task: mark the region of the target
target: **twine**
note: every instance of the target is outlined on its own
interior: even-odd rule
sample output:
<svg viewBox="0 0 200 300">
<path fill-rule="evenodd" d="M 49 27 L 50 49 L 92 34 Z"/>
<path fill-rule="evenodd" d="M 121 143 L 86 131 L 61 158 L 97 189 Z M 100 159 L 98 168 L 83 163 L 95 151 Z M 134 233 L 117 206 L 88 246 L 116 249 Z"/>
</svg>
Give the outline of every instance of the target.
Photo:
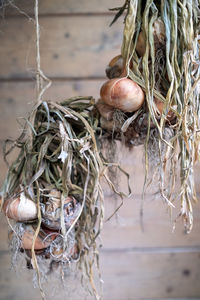
<svg viewBox="0 0 200 300">
<path fill-rule="evenodd" d="M 40 29 L 38 17 L 38 0 L 35 0 L 35 17 L 36 39 L 36 62 L 37 66 L 36 73 L 36 85 L 37 89 L 36 106 L 40 105 L 42 102 L 42 97 L 44 93 L 51 85 L 51 80 L 45 76 L 42 70 L 41 70 L 40 49 Z M 38 223 L 33 239 L 31 253 L 32 251 L 32 265 L 35 270 L 37 275 L 38 283 L 41 295 L 43 300 L 46 300 L 45 294 L 42 287 L 40 271 L 38 264 L 38 263 L 35 252 L 35 244 L 40 230 L 41 222 L 40 200 L 40 192 L 38 184 L 36 180 L 37 188 L 37 199 L 38 219 Z M 36 109 L 32 115 L 32 124 L 34 124 L 35 117 L 36 113 Z M 30 149 L 32 145 L 32 134 L 31 132 L 30 139 Z M 46 82 L 46 85 L 44 85 L 44 82 Z"/>
<path fill-rule="evenodd" d="M 37 96 L 36 100 L 39 105 L 42 101 L 42 97 L 46 90 L 51 86 L 52 82 L 49 78 L 45 76 L 45 75 L 41 69 L 40 50 L 40 29 L 38 17 L 38 0 L 35 0 L 35 19 L 36 37 L 36 61 L 37 65 L 36 76 Z M 44 82 L 46 82 L 46 85 L 44 85 Z"/>
</svg>

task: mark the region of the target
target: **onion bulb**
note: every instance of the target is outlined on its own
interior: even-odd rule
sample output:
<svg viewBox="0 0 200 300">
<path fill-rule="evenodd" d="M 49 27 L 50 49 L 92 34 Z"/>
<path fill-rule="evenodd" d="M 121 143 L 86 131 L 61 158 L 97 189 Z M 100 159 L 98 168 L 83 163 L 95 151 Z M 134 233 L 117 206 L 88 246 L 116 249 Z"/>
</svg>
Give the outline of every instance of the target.
<svg viewBox="0 0 200 300">
<path fill-rule="evenodd" d="M 161 46 L 165 44 L 166 37 L 165 32 L 165 27 L 163 22 L 161 18 L 158 18 L 153 24 L 153 31 L 155 47 L 155 50 L 158 50 L 160 47 Z M 138 54 L 140 57 L 144 56 L 146 49 L 146 42 L 145 35 L 143 31 L 141 31 L 138 37 L 137 43 L 136 46 L 136 50 Z"/>
<path fill-rule="evenodd" d="M 35 241 L 34 249 L 36 250 L 40 250 L 48 247 L 58 234 L 56 233 L 52 235 L 46 233 L 44 230 L 40 229 L 40 231 Z M 25 249 L 26 250 L 31 250 L 35 233 L 35 231 L 32 226 L 28 225 L 29 226 L 26 226 L 21 239 L 21 247 Z"/>
<path fill-rule="evenodd" d="M 109 121 L 112 120 L 114 111 L 114 108 L 104 103 L 105 102 L 100 99 L 97 103 L 96 106 L 101 116 L 105 119 Z"/>
<path fill-rule="evenodd" d="M 108 66 L 107 66 L 105 71 L 108 78 L 110 79 L 120 77 L 122 75 L 124 68 L 124 63 L 123 59 L 121 55 L 117 55 L 119 56 L 116 56 L 110 61 Z"/>
<path fill-rule="evenodd" d="M 162 115 L 164 107 L 164 103 L 160 100 L 156 98 L 154 98 L 154 101 L 156 105 L 156 112 L 158 115 L 159 118 Z M 170 110 L 167 115 L 167 120 L 170 121 L 171 121 L 176 117 L 173 111 Z M 175 109 L 178 107 L 175 105 L 172 107 Z"/>
<path fill-rule="evenodd" d="M 105 129 L 109 131 L 112 131 L 114 128 L 114 124 L 113 120 L 106 120 L 103 116 L 102 118 L 101 116 L 100 121 L 101 128 Z"/>
<path fill-rule="evenodd" d="M 61 192 L 59 198 L 51 197 L 50 196 L 48 200 L 46 203 L 42 208 L 42 222 L 46 227 L 50 229 L 57 230 L 61 229 L 61 222 L 60 218 L 61 214 Z M 65 225 L 66 227 L 70 227 L 76 218 L 80 210 L 80 203 L 73 197 L 66 197 L 64 200 L 63 210 Z"/>
<path fill-rule="evenodd" d="M 37 218 L 37 208 L 35 203 L 31 200 L 25 197 L 26 196 L 22 193 L 18 198 L 6 200 L 3 205 L 3 210 L 5 214 L 7 217 L 16 221 L 22 222 L 29 221 L 33 220 Z"/>
<path fill-rule="evenodd" d="M 156 43 L 156 39 L 160 44 L 165 44 L 166 38 L 165 30 L 165 26 L 161 18 L 158 18 L 153 24 L 153 33 L 155 41 Z"/>
<path fill-rule="evenodd" d="M 116 79 L 112 79 L 105 82 L 101 88 L 100 92 L 101 98 L 106 104 L 111 106 L 124 112 L 132 112 L 138 110 L 142 105 L 144 101 L 144 94 L 140 86 L 133 81 L 127 78 L 118 78 Z"/>
<path fill-rule="evenodd" d="M 136 46 L 136 50 L 137 54 L 141 57 L 144 56 L 146 49 L 146 43 L 144 33 L 141 31 L 139 34 Z"/>
</svg>

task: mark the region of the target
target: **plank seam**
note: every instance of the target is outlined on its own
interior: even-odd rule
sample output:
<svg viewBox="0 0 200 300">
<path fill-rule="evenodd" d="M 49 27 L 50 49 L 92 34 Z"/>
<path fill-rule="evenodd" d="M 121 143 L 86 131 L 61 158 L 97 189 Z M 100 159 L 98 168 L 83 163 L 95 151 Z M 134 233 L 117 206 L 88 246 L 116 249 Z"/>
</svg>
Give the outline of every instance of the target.
<svg viewBox="0 0 200 300">
<path fill-rule="evenodd" d="M 106 76 L 96 76 L 78 77 L 52 77 L 48 76 L 49 79 L 53 81 L 81 81 L 98 80 L 106 80 Z M 31 82 L 35 80 L 35 78 L 33 77 L 14 77 L 10 78 L 0 78 L 0 83 L 13 82 Z"/>
<path fill-rule="evenodd" d="M 156 254 L 179 253 L 200 253 L 200 246 L 195 246 L 191 247 L 149 247 L 138 247 L 120 248 L 102 248 L 101 247 L 100 252 L 105 253 L 141 253 L 152 254 Z"/>
<path fill-rule="evenodd" d="M 194 297 L 188 297 L 186 298 L 160 298 L 156 299 L 156 298 L 151 299 L 153 298 L 149 299 L 150 298 L 146 299 L 146 298 L 142 300 L 200 300 L 199 296 L 198 298 Z"/>
<path fill-rule="evenodd" d="M 113 12 L 109 12 L 109 11 L 107 12 L 78 12 L 60 13 L 62 12 L 56 13 L 40 13 L 39 16 L 41 18 L 51 18 L 76 17 L 94 17 L 115 16 L 115 13 Z M 22 14 L 17 15 L 13 14 L 5 14 L 4 17 L 6 19 L 22 18 L 26 17 Z M 34 14 L 33 13 L 29 13 L 27 14 L 30 18 L 34 18 Z"/>
</svg>

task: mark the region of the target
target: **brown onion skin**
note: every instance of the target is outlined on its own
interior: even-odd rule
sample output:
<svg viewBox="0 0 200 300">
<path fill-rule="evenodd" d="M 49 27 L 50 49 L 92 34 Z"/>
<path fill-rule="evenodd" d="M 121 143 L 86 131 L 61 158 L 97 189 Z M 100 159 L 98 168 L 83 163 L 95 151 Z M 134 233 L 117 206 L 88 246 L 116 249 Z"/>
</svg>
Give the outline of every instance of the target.
<svg viewBox="0 0 200 300">
<path fill-rule="evenodd" d="M 114 108 L 106 104 L 105 103 L 105 102 L 100 99 L 99 100 L 96 104 L 96 106 L 101 116 L 108 121 L 112 120 L 114 112 Z"/>
<path fill-rule="evenodd" d="M 156 98 L 154 98 L 154 101 L 156 105 L 158 112 L 159 117 L 158 115 L 159 118 L 163 112 L 164 107 L 164 103 L 158 99 Z M 173 112 L 174 111 L 169 111 L 167 115 L 167 120 L 170 121 L 174 120 L 176 116 L 175 115 Z"/>
<path fill-rule="evenodd" d="M 155 51 L 157 51 L 161 46 L 165 44 L 166 37 L 165 32 L 165 27 L 163 22 L 161 18 L 159 18 L 155 20 L 153 24 L 153 31 L 155 47 Z M 144 56 L 146 49 L 146 42 L 145 35 L 143 31 L 142 30 L 139 34 L 136 46 L 136 51 L 139 56 L 142 57 Z"/>
<path fill-rule="evenodd" d="M 109 131 L 113 131 L 114 129 L 114 124 L 113 120 L 107 120 L 103 117 L 100 118 L 100 122 L 101 128 L 102 128 Z"/>
<path fill-rule="evenodd" d="M 53 240 L 55 239 L 58 234 L 56 232 L 55 234 L 50 236 L 45 240 L 44 240 L 48 235 L 50 233 L 46 233 L 44 230 L 40 230 L 40 231 L 36 239 L 34 247 L 35 250 L 40 250 L 48 247 L 52 241 Z M 21 247 L 25 249 L 26 250 L 31 250 L 35 233 L 35 232 L 32 226 L 27 226 L 27 227 L 23 234 L 21 243 Z"/>
<path fill-rule="evenodd" d="M 108 66 L 107 66 L 105 71 L 107 76 L 109 79 L 118 78 L 126 77 L 127 75 L 126 67 L 122 55 L 117 55 L 110 61 Z M 129 68 L 132 68 L 132 60 L 129 65 Z"/>
<path fill-rule="evenodd" d="M 105 71 L 108 78 L 111 79 L 121 77 L 122 74 L 124 69 L 124 63 L 123 59 L 121 55 L 118 55 L 116 56 L 110 61 L 108 66 L 107 66 Z"/>
<path fill-rule="evenodd" d="M 140 86 L 133 81 L 127 78 L 115 78 L 117 79 L 112 79 L 105 82 L 101 88 L 100 93 L 101 99 L 107 104 L 115 108 L 125 112 L 133 112 L 139 109 L 142 105 L 144 101 L 144 94 Z"/>
<path fill-rule="evenodd" d="M 146 49 L 146 44 L 145 37 L 143 32 L 140 32 L 138 38 L 136 46 L 136 49 L 135 47 L 137 54 L 141 57 L 143 57 L 145 53 Z"/>
<path fill-rule="evenodd" d="M 46 204 L 45 209 L 46 207 L 46 211 L 44 212 L 42 212 L 42 224 L 47 228 L 51 230 L 57 230 L 61 229 L 60 218 L 60 211 L 61 199 L 57 198 L 58 199 L 53 199 L 52 198 L 51 203 Z M 77 200 L 73 197 L 67 197 L 64 201 L 64 205 L 63 209 L 64 211 L 65 225 L 68 227 L 70 227 L 74 221 L 76 217 L 74 216 L 69 216 L 68 213 L 68 206 L 70 203 L 74 205 L 74 206 L 79 205 L 80 205 Z"/>
<path fill-rule="evenodd" d="M 124 66 L 122 55 L 118 55 L 114 57 L 113 57 L 109 63 L 110 64 L 108 66 L 112 67 L 116 65 L 117 64 L 123 68 L 123 64 Z"/>
</svg>

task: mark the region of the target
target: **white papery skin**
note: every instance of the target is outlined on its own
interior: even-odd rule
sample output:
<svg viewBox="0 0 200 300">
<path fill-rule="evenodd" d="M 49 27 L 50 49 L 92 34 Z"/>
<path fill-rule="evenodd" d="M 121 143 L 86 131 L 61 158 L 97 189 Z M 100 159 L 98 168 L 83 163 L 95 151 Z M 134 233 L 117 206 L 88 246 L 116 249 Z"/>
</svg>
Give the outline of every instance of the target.
<svg viewBox="0 0 200 300">
<path fill-rule="evenodd" d="M 25 197 L 24 193 L 21 193 L 19 198 L 8 200 L 4 203 L 3 210 L 5 214 L 7 217 L 15 220 L 21 222 L 25 221 L 29 221 L 37 218 L 37 208 L 35 203 L 31 200 Z"/>
</svg>

